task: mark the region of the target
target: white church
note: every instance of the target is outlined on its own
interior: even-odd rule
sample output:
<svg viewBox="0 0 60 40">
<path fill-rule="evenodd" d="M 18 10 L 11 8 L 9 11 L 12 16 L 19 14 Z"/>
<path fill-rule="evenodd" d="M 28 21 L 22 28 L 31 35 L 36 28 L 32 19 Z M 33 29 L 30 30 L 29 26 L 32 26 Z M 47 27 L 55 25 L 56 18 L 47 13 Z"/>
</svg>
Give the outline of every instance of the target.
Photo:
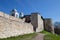
<svg viewBox="0 0 60 40">
<path fill-rule="evenodd" d="M 24 16 L 24 14 L 22 12 L 18 13 L 16 9 L 14 9 L 11 11 L 11 15 L 17 18 L 20 18 Z"/>
</svg>

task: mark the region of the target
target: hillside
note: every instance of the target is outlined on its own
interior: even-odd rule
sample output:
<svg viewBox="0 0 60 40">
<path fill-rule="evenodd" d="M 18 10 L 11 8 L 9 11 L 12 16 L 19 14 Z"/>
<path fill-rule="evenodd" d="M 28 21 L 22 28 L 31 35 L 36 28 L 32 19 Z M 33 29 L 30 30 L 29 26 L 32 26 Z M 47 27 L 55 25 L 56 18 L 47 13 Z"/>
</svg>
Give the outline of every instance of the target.
<svg viewBox="0 0 60 40">
<path fill-rule="evenodd" d="M 45 40 L 60 40 L 60 36 L 56 34 L 52 34 L 52 33 L 45 31 L 40 32 L 44 34 L 45 34 L 44 39 Z"/>
</svg>

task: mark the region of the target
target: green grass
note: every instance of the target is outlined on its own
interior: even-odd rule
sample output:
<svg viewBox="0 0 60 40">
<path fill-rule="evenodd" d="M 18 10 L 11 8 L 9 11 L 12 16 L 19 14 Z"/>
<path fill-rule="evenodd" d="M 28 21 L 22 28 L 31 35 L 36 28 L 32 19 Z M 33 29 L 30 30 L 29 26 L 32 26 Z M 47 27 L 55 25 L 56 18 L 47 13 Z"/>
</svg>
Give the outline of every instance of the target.
<svg viewBox="0 0 60 40">
<path fill-rule="evenodd" d="M 14 37 L 5 38 L 1 39 L 0 40 L 30 40 L 38 34 L 34 33 L 31 33 L 33 34 L 27 34 Z"/>
<path fill-rule="evenodd" d="M 36 33 L 31 33 L 33 34 L 28 34 L 17 36 L 6 38 L 0 39 L 1 40 L 31 40 L 38 34 Z M 59 36 L 55 34 L 50 33 L 46 31 L 43 31 L 39 33 L 47 34 L 44 36 L 44 40 L 60 40 L 60 36 Z"/>
<path fill-rule="evenodd" d="M 55 34 L 50 33 L 45 31 L 43 31 L 40 33 L 46 34 L 44 38 L 44 40 L 60 40 L 60 36 Z"/>
</svg>

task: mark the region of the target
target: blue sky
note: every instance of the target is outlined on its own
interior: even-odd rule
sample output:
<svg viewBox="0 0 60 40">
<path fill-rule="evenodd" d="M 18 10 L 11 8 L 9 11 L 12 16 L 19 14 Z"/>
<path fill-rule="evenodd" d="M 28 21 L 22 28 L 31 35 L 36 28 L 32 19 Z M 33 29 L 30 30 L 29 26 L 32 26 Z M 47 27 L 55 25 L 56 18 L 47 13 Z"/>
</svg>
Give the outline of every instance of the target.
<svg viewBox="0 0 60 40">
<path fill-rule="evenodd" d="M 45 18 L 52 18 L 53 22 L 58 21 L 60 22 L 60 0 L 0 0 L 0 11 L 2 11 L 8 14 L 10 14 L 10 11 L 13 9 L 17 9 L 19 13 L 22 12 L 26 15 L 27 14 L 31 14 L 33 12 L 38 12 Z"/>
</svg>

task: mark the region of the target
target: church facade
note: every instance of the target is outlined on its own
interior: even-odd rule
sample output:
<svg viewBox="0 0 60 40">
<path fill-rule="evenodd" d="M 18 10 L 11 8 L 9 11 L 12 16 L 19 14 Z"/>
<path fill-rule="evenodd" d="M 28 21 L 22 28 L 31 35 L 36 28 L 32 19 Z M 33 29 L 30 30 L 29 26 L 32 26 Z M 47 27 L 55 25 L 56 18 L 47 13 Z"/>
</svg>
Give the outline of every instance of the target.
<svg viewBox="0 0 60 40">
<path fill-rule="evenodd" d="M 24 16 L 22 12 L 18 13 L 19 12 L 15 9 L 14 8 L 11 12 L 11 16 L 13 16 L 17 18 L 20 18 Z"/>
</svg>

